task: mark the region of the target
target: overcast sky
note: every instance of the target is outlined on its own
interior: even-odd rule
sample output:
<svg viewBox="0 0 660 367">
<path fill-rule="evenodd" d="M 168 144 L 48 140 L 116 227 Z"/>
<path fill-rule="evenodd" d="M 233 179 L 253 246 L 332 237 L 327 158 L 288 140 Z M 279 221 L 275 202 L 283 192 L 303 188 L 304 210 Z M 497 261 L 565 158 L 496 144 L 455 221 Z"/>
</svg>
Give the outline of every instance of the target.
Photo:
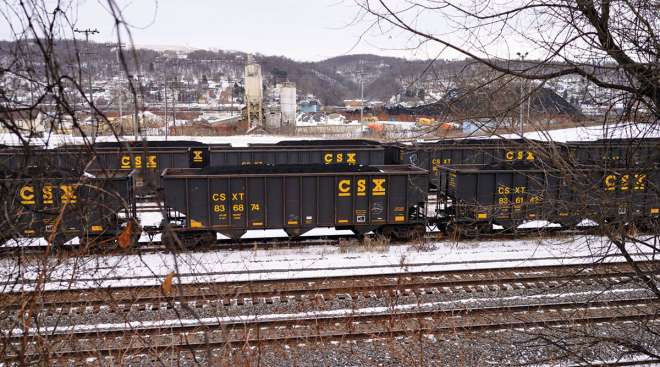
<svg viewBox="0 0 660 367">
<path fill-rule="evenodd" d="M 133 0 L 116 0 L 122 5 L 125 18 L 130 22 L 135 43 L 139 46 L 184 46 L 196 48 L 233 50 L 274 55 L 283 55 L 297 60 L 312 61 L 340 55 L 360 53 L 372 53 L 410 58 L 421 58 L 434 57 L 424 50 L 410 51 L 401 51 L 408 41 L 394 34 L 380 35 L 376 32 L 372 32 L 360 41 L 360 37 L 367 26 L 366 22 L 354 22 L 358 9 L 352 0 Z M 101 33 L 93 36 L 93 40 L 103 42 L 112 41 L 114 22 L 105 8 L 107 0 L 73 0 L 74 8 L 67 11 L 78 28 L 97 28 Z M 0 26 L 0 38 L 13 39 L 6 23 Z"/>
</svg>

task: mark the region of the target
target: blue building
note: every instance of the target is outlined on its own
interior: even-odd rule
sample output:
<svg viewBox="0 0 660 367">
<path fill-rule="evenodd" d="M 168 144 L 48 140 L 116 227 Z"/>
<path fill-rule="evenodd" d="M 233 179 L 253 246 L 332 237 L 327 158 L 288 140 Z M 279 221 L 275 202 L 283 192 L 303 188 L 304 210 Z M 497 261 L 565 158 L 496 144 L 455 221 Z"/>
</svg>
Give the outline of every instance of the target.
<svg viewBox="0 0 660 367">
<path fill-rule="evenodd" d="M 313 113 L 320 112 L 321 107 L 320 103 L 316 100 L 304 100 L 298 103 L 298 112 L 303 113 Z"/>
</svg>

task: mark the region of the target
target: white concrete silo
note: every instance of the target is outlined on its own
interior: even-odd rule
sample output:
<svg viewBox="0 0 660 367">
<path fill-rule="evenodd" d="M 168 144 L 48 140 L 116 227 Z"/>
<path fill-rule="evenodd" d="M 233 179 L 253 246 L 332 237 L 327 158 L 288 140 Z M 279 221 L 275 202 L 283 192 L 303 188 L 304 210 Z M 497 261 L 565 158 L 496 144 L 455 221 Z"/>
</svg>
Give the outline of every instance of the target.
<svg viewBox="0 0 660 367">
<path fill-rule="evenodd" d="M 297 108 L 296 95 L 296 88 L 295 83 L 290 82 L 286 82 L 281 84 L 280 89 L 280 100 L 282 119 L 282 125 L 283 127 L 295 125 Z"/>
<path fill-rule="evenodd" d="M 244 80 L 247 115 L 247 119 L 249 124 L 249 131 L 259 128 L 262 124 L 263 118 L 262 114 L 263 92 L 263 81 L 261 67 L 259 64 L 255 63 L 251 55 L 248 55 L 245 70 Z"/>
</svg>

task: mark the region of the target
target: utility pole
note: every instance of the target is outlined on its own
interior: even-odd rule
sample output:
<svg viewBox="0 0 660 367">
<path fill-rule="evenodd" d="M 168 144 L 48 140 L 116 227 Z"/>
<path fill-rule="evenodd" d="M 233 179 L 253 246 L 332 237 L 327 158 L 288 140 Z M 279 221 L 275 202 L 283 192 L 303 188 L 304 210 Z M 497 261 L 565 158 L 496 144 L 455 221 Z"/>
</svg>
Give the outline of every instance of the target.
<svg viewBox="0 0 660 367">
<path fill-rule="evenodd" d="M 116 48 L 116 60 L 118 68 L 117 73 L 119 77 L 119 84 L 116 90 L 118 91 L 119 122 L 121 128 L 123 132 L 123 93 L 122 76 L 121 78 L 122 73 L 122 69 L 120 61 L 120 53 L 125 44 L 121 43 L 115 44 L 109 43 L 105 45 L 110 48 Z M 137 135 L 135 132 L 136 139 L 137 141 Z"/>
<path fill-rule="evenodd" d="M 520 83 L 520 120 L 519 125 L 520 123 L 520 135 L 522 139 L 524 136 L 524 127 L 523 123 L 524 119 L 524 93 L 523 78 L 521 78 Z M 528 54 L 528 51 L 523 54 L 520 53 L 520 52 L 516 52 L 519 57 L 521 61 L 521 70 L 522 68 L 522 62 L 523 64 L 525 58 Z"/>
<path fill-rule="evenodd" d="M 362 74 L 360 79 L 361 83 L 361 94 L 360 113 L 360 122 L 361 124 L 364 120 L 363 116 L 364 108 L 364 79 Z"/>
<path fill-rule="evenodd" d="M 173 115 L 173 127 L 176 131 L 177 124 L 176 126 L 176 106 L 178 99 L 178 94 L 176 89 L 177 87 L 176 81 L 173 85 L 173 88 L 171 88 L 173 99 L 172 107 Z M 176 80 L 178 80 L 177 74 L 175 74 Z"/>
<path fill-rule="evenodd" d="M 165 79 L 164 88 L 164 93 L 165 111 L 165 115 L 164 113 L 165 119 L 165 139 L 167 142 L 168 138 L 168 110 L 167 91 L 167 79 Z"/>
<path fill-rule="evenodd" d="M 89 90 L 90 96 L 89 100 L 90 102 L 89 106 L 90 110 L 90 116 L 92 123 L 92 143 L 95 143 L 98 131 L 98 122 L 95 116 L 93 106 L 93 90 L 92 85 L 91 66 L 91 62 L 92 61 L 88 60 L 88 72 Z M 82 30 L 77 28 L 73 30 L 76 33 L 81 33 L 85 34 L 86 45 L 89 49 L 89 34 L 97 34 L 100 32 L 96 29 L 84 29 Z M 87 55 L 91 54 L 88 50 Z"/>
</svg>

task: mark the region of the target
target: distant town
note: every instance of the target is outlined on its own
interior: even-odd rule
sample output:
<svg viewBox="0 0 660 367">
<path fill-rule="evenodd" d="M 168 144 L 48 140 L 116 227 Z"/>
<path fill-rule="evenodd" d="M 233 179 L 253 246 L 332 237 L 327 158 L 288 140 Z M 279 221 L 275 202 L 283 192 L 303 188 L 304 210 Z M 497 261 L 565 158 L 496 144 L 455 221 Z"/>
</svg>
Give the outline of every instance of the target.
<svg viewBox="0 0 660 367">
<path fill-rule="evenodd" d="M 89 87 L 81 93 L 71 90 L 72 99 L 83 105 L 84 99 L 92 99 L 97 109 L 79 108 L 73 115 L 54 111 L 52 100 L 33 101 L 34 90 L 41 87 L 9 73 L 0 76 L 1 87 L 13 93 L 10 97 L 15 106 L 40 106 L 10 115 L 20 128 L 31 134 L 62 133 L 80 133 L 81 129 L 73 129 L 74 117 L 85 134 L 154 135 L 229 135 L 248 132 L 349 137 L 402 138 L 421 135 L 456 136 L 479 133 L 486 128 L 491 132 L 495 129 L 516 130 L 521 122 L 532 128 L 570 125 L 625 112 L 627 102 L 575 75 L 558 78 L 545 83 L 509 79 L 475 88 L 470 86 L 484 79 L 486 71 L 465 61 L 415 61 L 371 55 L 342 56 L 314 63 L 301 63 L 286 58 L 219 51 L 173 51 L 135 50 L 141 66 L 132 67 L 130 51 L 111 45 L 79 42 L 74 49 L 72 42 L 62 41 L 57 46 L 74 60 L 76 55 L 81 61 L 79 69 L 72 60 L 71 72 L 82 79 L 80 84 Z M 0 46 L 0 61 L 7 64 L 17 43 L 3 42 Z M 128 75 L 121 66 L 120 56 L 127 60 Z"/>
</svg>

